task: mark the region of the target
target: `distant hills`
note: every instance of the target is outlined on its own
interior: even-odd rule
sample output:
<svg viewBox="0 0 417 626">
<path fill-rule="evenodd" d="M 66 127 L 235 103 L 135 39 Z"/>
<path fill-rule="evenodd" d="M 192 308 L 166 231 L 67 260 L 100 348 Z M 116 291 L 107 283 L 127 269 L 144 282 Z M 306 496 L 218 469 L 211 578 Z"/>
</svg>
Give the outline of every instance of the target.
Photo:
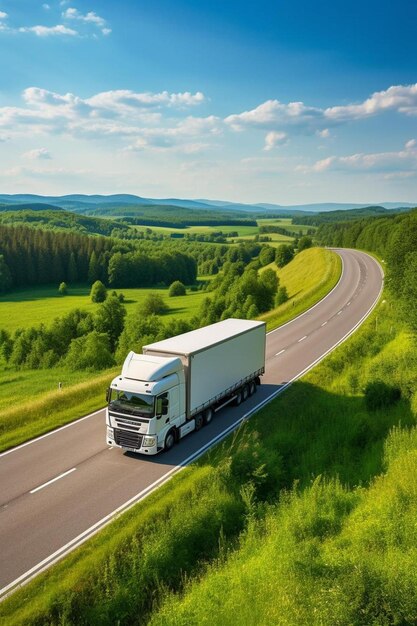
<svg viewBox="0 0 417 626">
<path fill-rule="evenodd" d="M 123 209 L 137 207 L 171 207 L 179 207 L 184 209 L 201 210 L 208 212 L 266 214 L 278 214 L 282 216 L 295 216 L 303 213 L 312 214 L 336 211 L 367 208 L 371 205 L 381 207 L 389 210 L 402 208 L 406 209 L 415 207 L 417 203 L 401 202 L 382 202 L 373 204 L 341 203 L 319 203 L 292 205 L 283 205 L 267 203 L 259 203 L 251 204 L 231 202 L 220 200 L 167 198 L 163 199 L 146 198 L 131 194 L 96 195 L 74 194 L 59 196 L 45 196 L 30 194 L 0 194 L 0 210 L 11 210 L 33 208 L 37 205 L 43 205 L 42 210 L 49 208 L 54 209 L 59 208 L 86 214 L 110 214 L 114 215 L 126 213 Z"/>
</svg>

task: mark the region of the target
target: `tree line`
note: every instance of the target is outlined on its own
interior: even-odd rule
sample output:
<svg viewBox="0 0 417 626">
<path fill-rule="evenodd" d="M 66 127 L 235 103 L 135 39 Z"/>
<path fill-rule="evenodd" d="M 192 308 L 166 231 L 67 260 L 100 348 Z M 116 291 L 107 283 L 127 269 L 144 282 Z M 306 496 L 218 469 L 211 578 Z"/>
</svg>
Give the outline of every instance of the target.
<svg viewBox="0 0 417 626">
<path fill-rule="evenodd" d="M 368 250 L 380 254 L 387 264 L 387 283 L 394 296 L 399 300 L 406 321 L 413 329 L 417 330 L 417 209 L 411 212 L 380 218 L 366 218 L 352 222 L 329 224 L 324 224 L 319 227 L 316 235 L 321 244 L 339 247 L 348 247 Z"/>
</svg>

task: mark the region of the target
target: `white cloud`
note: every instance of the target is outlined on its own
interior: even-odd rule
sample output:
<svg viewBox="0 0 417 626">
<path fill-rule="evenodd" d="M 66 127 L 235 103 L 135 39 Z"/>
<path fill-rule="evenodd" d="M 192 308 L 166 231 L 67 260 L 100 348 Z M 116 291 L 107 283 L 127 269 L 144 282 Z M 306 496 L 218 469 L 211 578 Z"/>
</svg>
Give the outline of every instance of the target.
<svg viewBox="0 0 417 626">
<path fill-rule="evenodd" d="M 318 161 L 310 168 L 299 168 L 299 171 L 312 171 L 316 172 L 339 171 L 363 173 L 373 172 L 387 174 L 392 177 L 400 175 L 405 176 L 417 175 L 417 150 L 415 140 L 410 140 L 405 144 L 404 149 L 397 152 L 365 153 L 359 153 L 346 156 L 331 156 Z"/>
<path fill-rule="evenodd" d="M 31 160 L 49 160 L 52 158 L 50 152 L 45 148 L 39 148 L 37 149 L 33 149 L 29 151 L 24 153 L 22 156 L 23 158 Z"/>
<path fill-rule="evenodd" d="M 6 12 L 0 11 L 0 20 L 6 19 L 8 16 L 8 14 Z"/>
<path fill-rule="evenodd" d="M 37 36 L 41 37 L 56 36 L 77 36 L 78 32 L 72 29 L 68 28 L 63 25 L 59 24 L 51 27 L 40 25 L 29 27 L 21 27 L 17 30 L 21 33 L 33 33 Z"/>
<path fill-rule="evenodd" d="M 42 3 L 42 8 L 44 8 L 46 10 L 50 10 L 50 8 L 51 8 L 49 4 L 45 3 L 43 5 Z"/>
<path fill-rule="evenodd" d="M 269 151 L 278 145 L 282 145 L 286 143 L 288 138 L 287 134 L 283 132 L 271 131 L 265 136 L 265 143 L 264 150 Z"/>
<path fill-rule="evenodd" d="M 321 108 L 307 105 L 302 102 L 295 102 L 283 103 L 278 100 L 269 100 L 250 110 L 237 114 L 232 114 L 225 118 L 225 123 L 235 131 L 242 131 L 249 128 L 257 128 L 269 131 L 286 131 L 301 134 L 316 134 L 323 138 L 327 138 L 330 134 L 330 127 L 355 120 L 363 119 L 390 111 L 408 115 L 417 115 L 417 88 L 417 84 L 393 86 L 384 91 L 376 92 L 361 103 Z"/>
<path fill-rule="evenodd" d="M 102 140 L 106 137 L 111 137 L 123 143 L 128 137 L 131 149 L 151 149 L 164 150 L 171 149 L 198 151 L 204 148 L 209 140 L 223 131 L 223 121 L 213 115 L 204 118 L 189 116 L 178 119 L 178 115 L 185 109 L 189 109 L 204 101 L 204 96 L 200 91 L 193 94 L 189 92 L 170 93 L 166 91 L 155 93 L 146 92 L 142 93 L 125 90 L 102 92 L 85 99 L 71 93 L 62 94 L 31 86 L 23 91 L 24 107 L 0 107 L 0 131 L 7 132 L 16 137 L 64 134 L 68 136 Z M 176 109 L 176 116 L 172 119 L 166 116 L 171 109 Z"/>
<path fill-rule="evenodd" d="M 62 15 L 63 19 L 68 20 L 77 20 L 86 24 L 90 24 L 100 29 L 103 35 L 108 35 L 111 33 L 111 29 L 108 27 L 105 19 L 97 14 L 93 11 L 90 11 L 85 14 L 80 13 L 76 8 L 70 7 L 65 10 Z"/>
</svg>

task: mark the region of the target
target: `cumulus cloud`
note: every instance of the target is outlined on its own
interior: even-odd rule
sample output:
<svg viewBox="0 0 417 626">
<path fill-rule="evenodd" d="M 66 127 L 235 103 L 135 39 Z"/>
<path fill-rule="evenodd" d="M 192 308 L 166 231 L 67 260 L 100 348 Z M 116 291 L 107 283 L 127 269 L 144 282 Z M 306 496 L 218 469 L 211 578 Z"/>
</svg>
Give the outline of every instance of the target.
<svg viewBox="0 0 417 626">
<path fill-rule="evenodd" d="M 295 102 L 283 103 L 276 99 L 266 101 L 253 109 L 236 114 L 229 115 L 224 121 L 232 130 L 239 132 L 251 128 L 256 128 L 270 132 L 288 132 L 300 134 L 316 134 L 323 138 L 329 137 L 331 127 L 355 120 L 363 119 L 390 111 L 408 115 L 417 115 L 417 88 L 417 84 L 393 86 L 384 91 L 376 92 L 362 102 L 339 106 L 333 106 L 325 108 L 310 106 L 302 102 Z"/>
<path fill-rule="evenodd" d="M 111 33 L 111 29 L 108 27 L 105 19 L 97 14 L 93 11 L 90 11 L 85 14 L 80 13 L 77 9 L 73 7 L 69 7 L 64 11 L 62 15 L 63 19 L 68 20 L 77 20 L 85 24 L 89 24 L 93 25 L 101 30 L 102 34 L 107 35 Z"/>
<path fill-rule="evenodd" d="M 22 156 L 23 158 L 31 160 L 49 160 L 52 158 L 50 152 L 45 148 L 39 148 L 37 149 L 33 149 L 29 151 L 24 153 Z"/>
<path fill-rule="evenodd" d="M 298 168 L 306 171 L 322 172 L 333 171 L 338 171 L 364 173 L 373 172 L 398 176 L 398 175 L 405 176 L 417 175 L 417 153 L 416 142 L 414 139 L 407 142 L 402 150 L 395 152 L 367 153 L 360 153 L 344 156 L 330 156 L 324 159 L 318 161 L 310 168 Z"/>
<path fill-rule="evenodd" d="M 8 15 L 6 12 L 2 11 L 0 11 L 0 20 L 5 19 L 9 16 Z"/>
<path fill-rule="evenodd" d="M 192 93 L 188 92 L 170 93 L 166 91 L 155 93 L 146 92 L 142 93 L 129 90 L 119 90 L 99 93 L 85 99 L 71 93 L 62 94 L 35 87 L 24 89 L 23 95 L 24 107 L 0 107 L 0 129 L 16 136 L 51 134 L 64 134 L 74 137 L 84 137 L 100 140 L 104 137 L 113 137 L 122 141 L 127 138 L 131 149 L 181 149 L 191 151 L 199 151 L 206 145 L 207 139 L 222 133 L 223 121 L 214 116 L 202 117 L 188 116 L 178 119 L 178 115 L 185 109 L 193 108 L 205 99 L 201 92 Z M 173 108 L 176 112 L 174 119 L 166 116 Z"/>
<path fill-rule="evenodd" d="M 51 8 L 49 4 L 45 3 L 43 5 L 42 3 L 42 8 L 44 8 L 46 10 L 50 10 L 50 8 Z"/>
<path fill-rule="evenodd" d="M 38 25 L 29 27 L 20 27 L 17 32 L 24 33 L 34 33 L 37 37 L 60 36 L 77 36 L 78 32 L 61 24 L 53 26 L 49 27 L 49 26 Z"/>
</svg>

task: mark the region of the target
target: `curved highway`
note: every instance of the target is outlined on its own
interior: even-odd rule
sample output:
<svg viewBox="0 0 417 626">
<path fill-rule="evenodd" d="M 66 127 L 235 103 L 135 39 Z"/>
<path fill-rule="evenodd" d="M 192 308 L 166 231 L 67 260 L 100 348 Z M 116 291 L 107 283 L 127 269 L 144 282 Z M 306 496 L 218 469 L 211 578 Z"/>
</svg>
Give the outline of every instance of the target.
<svg viewBox="0 0 417 626">
<path fill-rule="evenodd" d="M 141 499 L 231 431 L 242 421 L 308 370 L 350 334 L 364 319 L 376 303 L 383 284 L 382 269 L 372 257 L 356 250 L 337 250 L 343 261 L 343 271 L 340 281 L 330 294 L 305 313 L 267 335 L 266 371 L 258 392 L 239 407 L 229 407 L 222 410 L 212 422 L 201 430 L 188 436 L 169 452 L 153 457 L 136 457 L 108 447 L 105 441 L 105 414 L 102 410 L 0 455 L 0 598 L 18 585 L 24 583 L 77 546 L 108 522 L 116 514 Z"/>
</svg>

